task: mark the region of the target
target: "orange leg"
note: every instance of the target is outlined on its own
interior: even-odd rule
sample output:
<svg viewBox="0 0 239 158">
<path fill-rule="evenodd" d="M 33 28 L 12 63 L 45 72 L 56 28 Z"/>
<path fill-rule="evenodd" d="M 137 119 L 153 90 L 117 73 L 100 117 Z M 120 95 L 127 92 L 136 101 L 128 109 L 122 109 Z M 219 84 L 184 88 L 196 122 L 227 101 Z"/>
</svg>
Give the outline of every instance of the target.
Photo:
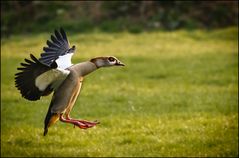
<svg viewBox="0 0 239 158">
<path fill-rule="evenodd" d="M 61 114 L 60 117 L 60 121 L 67 123 L 70 123 L 74 125 L 74 127 L 76 126 L 82 129 L 85 129 L 90 128 L 96 125 L 97 124 L 99 123 L 97 122 L 92 122 L 81 120 L 70 119 L 70 118 L 68 115 L 65 119 L 63 116 L 63 114 Z"/>
<path fill-rule="evenodd" d="M 99 124 L 101 122 L 96 121 L 90 122 L 92 121 L 83 120 L 73 119 L 68 116 L 70 115 L 66 115 L 66 119 L 74 121 L 77 121 L 84 124 L 93 125 Z"/>
<path fill-rule="evenodd" d="M 72 98 L 71 98 L 68 106 L 67 107 L 65 114 L 65 118 L 64 119 L 63 114 L 61 114 L 60 119 L 62 122 L 66 122 L 69 123 L 74 124 L 74 127 L 77 126 L 80 128 L 87 129 L 85 128 L 90 128 L 100 123 L 97 121 L 92 122 L 84 120 L 79 120 L 70 118 L 69 113 L 71 112 L 73 105 L 74 105 L 78 95 L 79 95 L 79 94 L 81 87 L 83 79 L 84 78 L 79 78 L 78 83 L 78 85 L 77 85 L 73 95 L 72 94 Z"/>
</svg>

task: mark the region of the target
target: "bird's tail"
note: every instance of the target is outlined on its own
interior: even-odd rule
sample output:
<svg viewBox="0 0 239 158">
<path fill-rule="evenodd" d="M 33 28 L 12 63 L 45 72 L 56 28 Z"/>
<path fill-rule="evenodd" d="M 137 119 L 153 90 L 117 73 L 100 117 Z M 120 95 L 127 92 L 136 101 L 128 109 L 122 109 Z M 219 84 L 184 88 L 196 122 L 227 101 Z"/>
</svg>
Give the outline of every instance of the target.
<svg viewBox="0 0 239 158">
<path fill-rule="evenodd" d="M 48 128 L 44 128 L 44 132 L 43 134 L 45 137 L 48 132 Z"/>
<path fill-rule="evenodd" d="M 51 101 L 47 114 L 45 118 L 45 122 L 43 123 L 45 123 L 43 136 L 44 135 L 45 137 L 48 132 L 48 128 L 53 124 L 59 119 L 59 114 L 53 113 L 51 112 L 51 108 L 53 104 L 53 102 Z"/>
</svg>

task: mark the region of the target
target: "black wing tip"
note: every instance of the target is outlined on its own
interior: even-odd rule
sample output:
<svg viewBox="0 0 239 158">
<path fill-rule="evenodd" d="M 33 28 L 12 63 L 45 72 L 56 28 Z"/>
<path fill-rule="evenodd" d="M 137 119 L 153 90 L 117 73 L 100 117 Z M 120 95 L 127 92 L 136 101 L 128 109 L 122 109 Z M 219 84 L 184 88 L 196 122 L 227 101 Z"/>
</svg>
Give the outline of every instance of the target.
<svg viewBox="0 0 239 158">
<path fill-rule="evenodd" d="M 30 58 L 32 59 L 36 59 L 34 55 L 30 53 Z"/>
<path fill-rule="evenodd" d="M 27 92 L 29 92 L 29 88 L 23 85 L 22 86 L 22 81 L 25 76 L 21 76 L 21 78 L 16 78 L 15 81 L 15 86 L 20 92 L 22 97 L 30 101 L 34 101 L 39 100 L 41 96 L 41 92 L 39 91 L 34 91 L 30 93 Z"/>
<path fill-rule="evenodd" d="M 26 67 L 31 66 L 28 64 L 24 63 L 20 63 L 21 66 Z"/>
<path fill-rule="evenodd" d="M 32 64 L 35 63 L 30 60 L 25 58 L 25 60 L 24 58 L 25 62 L 30 63 L 28 64 Z"/>
<path fill-rule="evenodd" d="M 44 131 L 43 136 L 46 136 L 48 132 L 48 128 L 45 128 Z"/>
<path fill-rule="evenodd" d="M 61 38 L 62 36 L 66 41 L 67 39 L 67 38 L 65 30 L 64 31 L 63 27 L 59 27 L 59 29 L 54 29 L 54 35 L 51 35 L 51 39 L 55 37 L 53 36 L 58 37 L 59 37 L 59 34 Z"/>
<path fill-rule="evenodd" d="M 55 34 L 59 32 L 58 31 L 57 29 L 54 29 L 54 32 Z"/>
<path fill-rule="evenodd" d="M 46 43 L 49 47 L 52 43 L 48 40 L 47 39 Z"/>
<path fill-rule="evenodd" d="M 64 27 L 60 27 L 60 31 L 63 32 L 65 32 L 63 28 Z"/>
<path fill-rule="evenodd" d="M 30 57 L 35 63 L 39 63 L 39 60 L 32 54 L 30 54 Z"/>
<path fill-rule="evenodd" d="M 54 35 L 51 35 L 51 39 L 54 43 L 53 39 L 55 38 Z"/>
<path fill-rule="evenodd" d="M 65 31 L 61 26 L 60 29 L 59 29 L 62 35 L 66 35 L 66 32 Z"/>
<path fill-rule="evenodd" d="M 62 36 L 64 40 L 68 42 L 67 36 L 66 33 L 62 27 L 60 27 L 60 31 L 61 35 Z"/>
<path fill-rule="evenodd" d="M 22 70 L 20 71 L 27 69 L 24 67 L 18 67 L 17 70 Z"/>
<path fill-rule="evenodd" d="M 15 76 L 18 76 L 22 74 L 24 72 L 19 72 L 15 73 Z"/>
<path fill-rule="evenodd" d="M 49 47 L 43 47 L 43 51 L 45 52 L 49 52 Z"/>
<path fill-rule="evenodd" d="M 36 101 L 40 99 L 40 97 L 38 96 L 31 96 L 23 95 L 22 93 L 22 97 L 30 101 Z"/>
</svg>

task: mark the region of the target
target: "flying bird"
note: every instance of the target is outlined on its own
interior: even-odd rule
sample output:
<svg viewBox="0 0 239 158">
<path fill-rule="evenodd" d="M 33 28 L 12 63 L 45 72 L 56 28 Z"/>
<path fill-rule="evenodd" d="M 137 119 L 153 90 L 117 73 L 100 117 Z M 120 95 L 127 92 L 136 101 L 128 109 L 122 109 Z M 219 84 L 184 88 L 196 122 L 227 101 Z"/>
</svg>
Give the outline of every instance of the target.
<svg viewBox="0 0 239 158">
<path fill-rule="evenodd" d="M 45 118 L 44 125 L 44 137 L 48 132 L 48 128 L 59 120 L 65 123 L 69 123 L 82 129 L 85 129 L 93 127 L 99 123 L 98 121 L 90 121 L 75 119 L 71 118 L 69 115 L 73 107 L 80 92 L 83 80 L 85 76 L 94 71 L 102 67 L 121 66 L 125 65 L 115 57 L 113 56 L 98 57 L 90 59 L 91 60 L 83 62 L 76 64 L 72 64 L 71 59 L 76 49 L 75 45 L 71 47 L 66 34 L 64 30 L 61 27 L 59 30 L 55 30 L 54 34 L 50 36 L 52 38 L 46 42 L 47 46 L 43 47 L 43 51 L 38 60 L 34 55 L 30 54 L 30 59 L 25 59 L 25 62 L 21 63 L 21 67 L 16 68 L 21 72 L 15 73 L 15 85 L 20 92 L 23 98 L 28 100 L 33 101 L 39 100 L 42 96 L 47 96 L 53 92 L 53 94 L 49 107 L 48 111 Z"/>
</svg>

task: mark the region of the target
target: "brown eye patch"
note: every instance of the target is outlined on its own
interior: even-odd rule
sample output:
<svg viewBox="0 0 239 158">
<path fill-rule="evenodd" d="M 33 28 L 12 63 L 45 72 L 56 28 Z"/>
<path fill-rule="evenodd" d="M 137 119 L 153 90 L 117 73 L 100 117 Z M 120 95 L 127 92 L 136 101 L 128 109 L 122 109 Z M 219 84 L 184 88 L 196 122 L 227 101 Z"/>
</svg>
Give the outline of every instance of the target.
<svg viewBox="0 0 239 158">
<path fill-rule="evenodd" d="M 115 61 L 116 60 L 112 57 L 110 57 L 107 59 L 111 62 Z"/>
</svg>

